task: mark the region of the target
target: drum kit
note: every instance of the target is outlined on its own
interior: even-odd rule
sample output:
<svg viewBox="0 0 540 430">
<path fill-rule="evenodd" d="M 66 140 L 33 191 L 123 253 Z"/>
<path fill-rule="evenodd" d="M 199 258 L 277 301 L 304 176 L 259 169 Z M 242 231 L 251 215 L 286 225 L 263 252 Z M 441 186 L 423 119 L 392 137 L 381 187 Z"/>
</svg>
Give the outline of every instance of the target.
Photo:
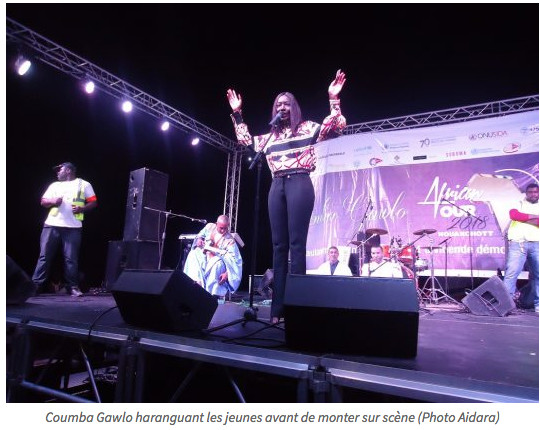
<svg viewBox="0 0 540 430">
<path fill-rule="evenodd" d="M 458 303 L 446 293 L 437 279 L 434 275 L 434 265 L 433 260 L 435 251 L 441 249 L 441 246 L 433 246 L 433 238 L 430 236 L 438 231 L 432 228 L 424 228 L 413 232 L 414 236 L 420 236 L 410 243 L 404 245 L 400 237 L 392 237 L 389 245 L 381 245 L 385 259 L 397 263 L 401 266 L 405 276 L 414 279 L 418 293 L 418 296 L 421 302 L 426 301 L 437 304 L 441 301 L 446 300 Z M 357 246 L 359 250 L 360 268 L 364 259 L 365 251 L 365 244 L 371 239 L 376 236 L 384 236 L 389 232 L 380 228 L 372 228 L 365 231 L 367 239 L 362 241 L 350 241 L 351 245 Z M 425 271 L 430 268 L 430 275 L 426 280 L 422 288 L 419 288 L 418 279 L 418 272 Z M 418 241 L 428 236 L 429 242 L 429 246 L 421 246 L 417 248 L 413 245 Z M 418 250 L 428 254 L 429 260 L 425 258 L 420 258 Z"/>
</svg>

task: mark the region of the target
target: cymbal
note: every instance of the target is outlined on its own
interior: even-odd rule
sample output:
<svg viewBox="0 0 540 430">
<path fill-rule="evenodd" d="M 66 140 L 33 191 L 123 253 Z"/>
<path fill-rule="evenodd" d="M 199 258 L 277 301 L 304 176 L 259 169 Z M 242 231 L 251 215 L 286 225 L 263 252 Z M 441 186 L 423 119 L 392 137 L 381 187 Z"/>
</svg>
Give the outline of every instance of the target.
<svg viewBox="0 0 540 430">
<path fill-rule="evenodd" d="M 420 247 L 420 249 L 431 250 L 438 249 L 442 249 L 442 247 L 440 246 L 431 246 L 433 247 L 427 246 L 422 246 L 424 247 Z"/>
<path fill-rule="evenodd" d="M 379 235 L 386 235 L 388 232 L 386 230 L 377 228 L 370 228 L 372 229 L 367 229 L 366 232 L 367 235 L 374 235 L 372 234 Z"/>
<path fill-rule="evenodd" d="M 412 233 L 415 235 L 417 235 L 432 234 L 436 232 L 438 230 L 434 229 L 423 229 L 415 231 Z"/>
<path fill-rule="evenodd" d="M 358 246 L 362 245 L 362 241 L 351 241 L 350 244 L 353 245 Z"/>
</svg>

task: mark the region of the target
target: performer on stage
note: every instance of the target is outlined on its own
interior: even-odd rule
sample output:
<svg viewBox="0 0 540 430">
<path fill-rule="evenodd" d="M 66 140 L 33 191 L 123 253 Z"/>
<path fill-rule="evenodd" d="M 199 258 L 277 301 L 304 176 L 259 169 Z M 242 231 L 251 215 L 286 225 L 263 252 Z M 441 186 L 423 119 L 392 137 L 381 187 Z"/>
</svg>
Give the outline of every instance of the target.
<svg viewBox="0 0 540 430">
<path fill-rule="evenodd" d="M 508 292 L 516 298 L 520 307 L 527 308 L 534 308 L 537 313 L 539 309 L 539 207 L 538 203 L 539 193 L 539 185 L 531 182 L 526 189 L 525 199 L 517 203 L 510 211 L 511 223 L 507 232 L 508 242 L 506 268 L 504 278 L 504 282 Z M 522 289 L 522 294 L 518 293 L 516 289 L 516 281 L 524 266 L 525 262 L 528 262 L 529 282 L 526 288 Z"/>
<path fill-rule="evenodd" d="M 82 222 L 84 218 L 84 213 L 95 208 L 97 204 L 97 198 L 90 183 L 76 176 L 76 166 L 69 161 L 54 167 L 58 180 L 49 185 L 41 199 L 41 206 L 49 209 L 48 215 L 44 223 L 40 239 L 40 255 L 32 279 L 38 288 L 38 292 L 42 291 L 49 277 L 52 263 L 59 248 L 62 249 L 64 260 L 64 268 L 65 288 L 71 296 L 77 297 L 82 295 L 79 286 L 79 272 L 78 268 L 79 252 L 82 236 Z"/>
<path fill-rule="evenodd" d="M 371 246 L 371 262 L 363 264 L 361 274 L 361 276 L 376 277 L 402 278 L 403 274 L 402 269 L 399 263 L 383 259 L 383 251 L 381 246 Z"/>
<path fill-rule="evenodd" d="M 276 324 L 283 315 L 283 302 L 288 265 L 288 256 L 290 250 L 290 269 L 292 274 L 306 274 L 306 246 L 309 223 L 314 204 L 314 190 L 309 173 L 315 169 L 314 144 L 330 137 L 341 134 L 346 124 L 345 118 L 341 115 L 339 95 L 346 80 L 344 73 L 338 70 L 328 89 L 331 113 L 326 117 L 321 125 L 309 120 L 303 121 L 300 107 L 293 94 L 286 92 L 280 93 L 274 101 L 271 114 L 273 129 L 270 133 L 259 136 L 252 136 L 242 117 L 242 97 L 232 89 L 227 90 L 227 98 L 233 111 L 232 116 L 237 138 L 240 144 L 253 146 L 256 151 L 264 151 L 273 179 L 268 198 L 268 205 L 273 247 L 274 288 L 271 311 L 271 322 Z"/>
<path fill-rule="evenodd" d="M 328 251 L 328 261 L 321 264 L 317 270 L 317 274 L 324 275 L 352 276 L 352 272 L 347 264 L 339 261 L 339 251 L 337 247 L 331 246 Z"/>
<path fill-rule="evenodd" d="M 238 247 L 233 236 L 229 233 L 229 218 L 225 215 L 220 215 L 215 223 L 208 223 L 197 235 L 193 242 L 192 249 L 188 254 L 184 267 L 185 273 L 213 295 L 224 298 L 227 293 L 236 291 L 240 284 L 242 276 L 242 267 L 243 261 Z"/>
</svg>

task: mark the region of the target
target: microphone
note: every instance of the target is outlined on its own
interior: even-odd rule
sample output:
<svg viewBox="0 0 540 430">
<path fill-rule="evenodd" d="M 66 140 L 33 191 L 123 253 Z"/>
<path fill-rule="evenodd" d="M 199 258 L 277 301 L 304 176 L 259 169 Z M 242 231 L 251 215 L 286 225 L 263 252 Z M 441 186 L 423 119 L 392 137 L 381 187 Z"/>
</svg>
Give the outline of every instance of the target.
<svg viewBox="0 0 540 430">
<path fill-rule="evenodd" d="M 203 219 L 197 219 L 191 218 L 191 221 L 194 222 L 198 222 L 200 223 L 207 224 L 207 220 Z"/>
<path fill-rule="evenodd" d="M 277 113 L 274 117 L 269 124 L 270 126 L 275 127 L 279 121 L 280 121 L 282 116 L 281 117 L 281 112 L 277 112 Z"/>
<path fill-rule="evenodd" d="M 438 245 L 441 245 L 445 243 L 451 239 L 453 237 L 448 237 L 448 238 L 439 243 Z"/>
</svg>

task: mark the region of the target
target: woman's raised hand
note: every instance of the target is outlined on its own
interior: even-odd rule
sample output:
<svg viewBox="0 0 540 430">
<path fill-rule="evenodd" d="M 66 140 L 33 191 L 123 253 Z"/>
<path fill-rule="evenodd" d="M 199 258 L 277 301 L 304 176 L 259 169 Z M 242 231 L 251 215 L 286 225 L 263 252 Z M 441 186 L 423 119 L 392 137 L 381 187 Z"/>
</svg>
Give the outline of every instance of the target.
<svg viewBox="0 0 540 430">
<path fill-rule="evenodd" d="M 339 94 L 341 91 L 346 80 L 345 73 L 343 73 L 340 68 L 336 74 L 335 78 L 331 83 L 328 89 L 329 98 L 332 99 L 337 99 Z"/>
<path fill-rule="evenodd" d="M 227 98 L 229 102 L 230 106 L 233 111 L 233 112 L 237 112 L 241 110 L 242 104 L 242 100 L 241 95 L 236 93 L 233 89 L 228 89 L 227 92 Z"/>
</svg>

